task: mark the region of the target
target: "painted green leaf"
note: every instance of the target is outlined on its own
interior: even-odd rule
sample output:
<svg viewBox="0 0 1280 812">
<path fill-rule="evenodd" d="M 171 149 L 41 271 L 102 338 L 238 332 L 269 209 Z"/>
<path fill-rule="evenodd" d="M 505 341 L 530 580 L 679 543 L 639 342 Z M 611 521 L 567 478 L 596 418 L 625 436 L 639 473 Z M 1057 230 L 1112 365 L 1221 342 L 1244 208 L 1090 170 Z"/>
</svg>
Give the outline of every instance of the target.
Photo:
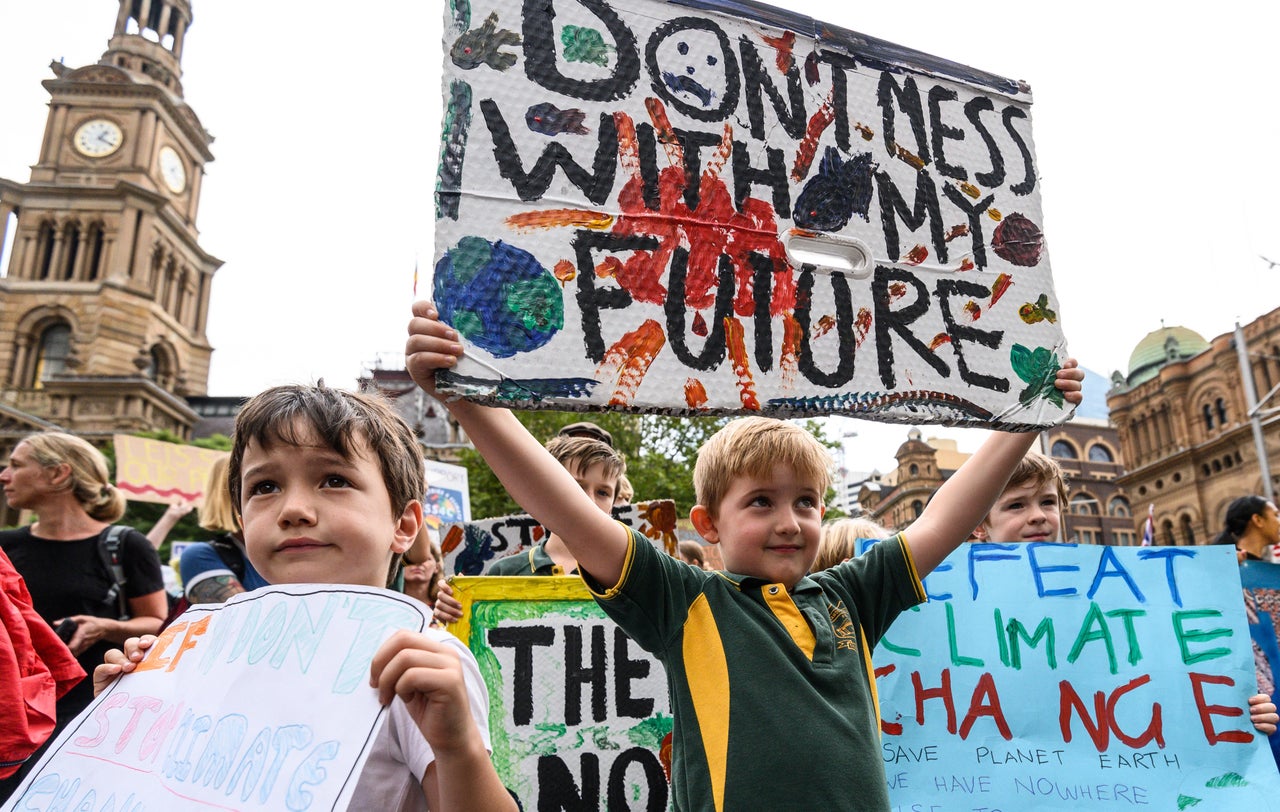
<svg viewBox="0 0 1280 812">
<path fill-rule="evenodd" d="M 1202 799 L 1179 794 L 1177 801 L 1178 810 L 1184 810 L 1197 805 L 1201 803 Z"/>
<path fill-rule="evenodd" d="M 1031 350 L 1019 344 L 1014 344 L 1010 356 L 1012 368 L 1019 378 L 1029 385 L 1019 394 L 1019 402 L 1025 405 L 1029 405 L 1038 398 L 1043 398 L 1060 407 L 1064 405 L 1064 399 L 1061 391 L 1055 385 L 1056 375 L 1061 365 L 1056 355 L 1046 348 L 1042 347 Z"/>
</svg>

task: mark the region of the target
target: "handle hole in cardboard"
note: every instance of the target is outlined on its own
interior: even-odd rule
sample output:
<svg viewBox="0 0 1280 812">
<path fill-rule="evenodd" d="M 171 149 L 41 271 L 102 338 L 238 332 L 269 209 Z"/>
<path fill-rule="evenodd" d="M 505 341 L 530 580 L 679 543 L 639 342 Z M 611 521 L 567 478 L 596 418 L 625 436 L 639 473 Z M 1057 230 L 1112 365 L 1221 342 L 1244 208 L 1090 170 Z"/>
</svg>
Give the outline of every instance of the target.
<svg viewBox="0 0 1280 812">
<path fill-rule="evenodd" d="M 871 251 L 865 243 L 856 239 L 817 234 L 792 234 L 784 243 L 787 256 L 793 266 L 810 265 L 821 271 L 840 273 L 856 278 L 865 278 L 871 276 L 872 266 Z"/>
</svg>

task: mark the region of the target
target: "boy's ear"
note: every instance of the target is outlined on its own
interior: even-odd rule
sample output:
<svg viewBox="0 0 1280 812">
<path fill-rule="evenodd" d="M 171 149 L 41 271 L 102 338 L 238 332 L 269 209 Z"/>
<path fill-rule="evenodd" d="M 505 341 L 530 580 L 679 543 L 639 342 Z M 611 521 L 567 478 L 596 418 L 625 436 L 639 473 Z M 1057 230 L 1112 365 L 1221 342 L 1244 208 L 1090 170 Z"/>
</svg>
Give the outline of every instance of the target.
<svg viewBox="0 0 1280 812">
<path fill-rule="evenodd" d="M 698 534 L 708 542 L 714 544 L 719 542 L 718 532 L 715 526 L 715 522 L 708 509 L 702 505 L 695 505 L 690 512 L 690 520 Z"/>
<path fill-rule="evenodd" d="M 980 541 L 989 541 L 987 528 L 984 522 L 976 527 L 971 534 L 971 537 L 979 540 Z"/>
<path fill-rule="evenodd" d="M 394 554 L 402 554 L 411 547 L 423 522 L 422 504 L 417 500 L 412 500 L 406 506 L 396 523 L 394 538 L 391 549 Z"/>
</svg>

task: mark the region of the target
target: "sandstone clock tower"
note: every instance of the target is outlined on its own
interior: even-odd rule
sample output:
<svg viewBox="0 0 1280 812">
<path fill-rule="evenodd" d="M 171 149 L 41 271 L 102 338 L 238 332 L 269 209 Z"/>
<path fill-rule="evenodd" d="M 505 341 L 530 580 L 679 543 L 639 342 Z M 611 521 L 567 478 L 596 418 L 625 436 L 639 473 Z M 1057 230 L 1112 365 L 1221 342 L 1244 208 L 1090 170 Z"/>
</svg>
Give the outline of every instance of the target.
<svg viewBox="0 0 1280 812">
<path fill-rule="evenodd" d="M 222 262 L 199 247 L 196 220 L 205 165 L 212 160 L 211 137 L 182 96 L 181 57 L 192 14 L 189 0 L 122 0 L 107 50 L 96 64 L 74 69 L 53 62 L 53 77 L 43 83 L 51 97 L 45 133 L 28 183 L 0 179 L 0 237 L 8 225 L 9 240 L 0 246 L 0 327 L 0 452 L 6 453 L 23 433 L 51 424 L 99 442 L 115 432 L 167 429 L 186 439 L 197 417 L 183 398 L 206 394 L 211 348 L 205 335 L 212 277 Z"/>
</svg>

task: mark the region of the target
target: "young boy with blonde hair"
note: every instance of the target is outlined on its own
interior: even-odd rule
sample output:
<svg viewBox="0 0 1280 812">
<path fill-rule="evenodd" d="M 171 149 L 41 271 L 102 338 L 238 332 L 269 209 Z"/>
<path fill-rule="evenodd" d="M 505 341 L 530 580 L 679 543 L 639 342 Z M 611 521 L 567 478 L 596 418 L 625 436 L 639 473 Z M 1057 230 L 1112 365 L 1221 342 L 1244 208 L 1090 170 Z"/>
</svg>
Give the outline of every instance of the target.
<svg viewBox="0 0 1280 812">
<path fill-rule="evenodd" d="M 446 404 L 513 497 L 567 544 L 604 611 L 666 667 L 674 720 L 671 782 L 676 810 L 773 809 L 886 810 L 889 804 L 882 759 L 870 651 L 899 612 L 926 599 L 920 579 L 966 538 L 983 517 L 1036 435 L 996 432 L 941 489 L 912 527 L 855 559 L 813 576 L 806 576 L 817 552 L 830 462 L 822 445 L 795 424 L 764 418 L 734 420 L 702 448 L 694 471 L 697 499 L 690 518 L 703 539 L 721 548 L 726 572 L 703 572 L 663 553 L 595 508 L 571 478 L 508 411 L 456 400 Z M 463 351 L 457 332 L 440 321 L 432 303 L 415 303 L 406 349 L 408 370 L 421 387 L 434 394 L 434 371 L 453 367 Z M 1056 379 L 1067 400 L 1078 404 L 1081 374 L 1069 360 Z"/>
<path fill-rule="evenodd" d="M 1017 542 L 1055 541 L 1060 539 L 1062 510 L 1067 501 L 1067 482 L 1065 474 L 1059 464 L 1053 459 L 1035 451 L 1029 451 L 1016 466 L 1005 488 L 972 535 L 978 541 Z"/>
<path fill-rule="evenodd" d="M 318 386 L 277 386 L 251 399 L 237 416 L 234 445 L 228 467 L 230 498 L 238 513 L 249 558 L 264 578 L 271 584 L 314 583 L 385 587 L 400 555 L 412 544 L 422 521 L 421 495 L 426 491 L 421 451 L 409 427 L 379 398 Z M 487 691 L 473 656 L 454 636 L 430 628 L 422 634 L 399 630 L 380 646 L 372 660 L 370 682 L 389 711 L 357 784 L 351 808 L 377 810 L 515 810 L 515 803 L 500 782 L 489 758 Z M 156 637 L 132 638 L 122 652 L 115 649 L 93 675 L 97 692 L 119 675 L 133 670 Z"/>
</svg>

